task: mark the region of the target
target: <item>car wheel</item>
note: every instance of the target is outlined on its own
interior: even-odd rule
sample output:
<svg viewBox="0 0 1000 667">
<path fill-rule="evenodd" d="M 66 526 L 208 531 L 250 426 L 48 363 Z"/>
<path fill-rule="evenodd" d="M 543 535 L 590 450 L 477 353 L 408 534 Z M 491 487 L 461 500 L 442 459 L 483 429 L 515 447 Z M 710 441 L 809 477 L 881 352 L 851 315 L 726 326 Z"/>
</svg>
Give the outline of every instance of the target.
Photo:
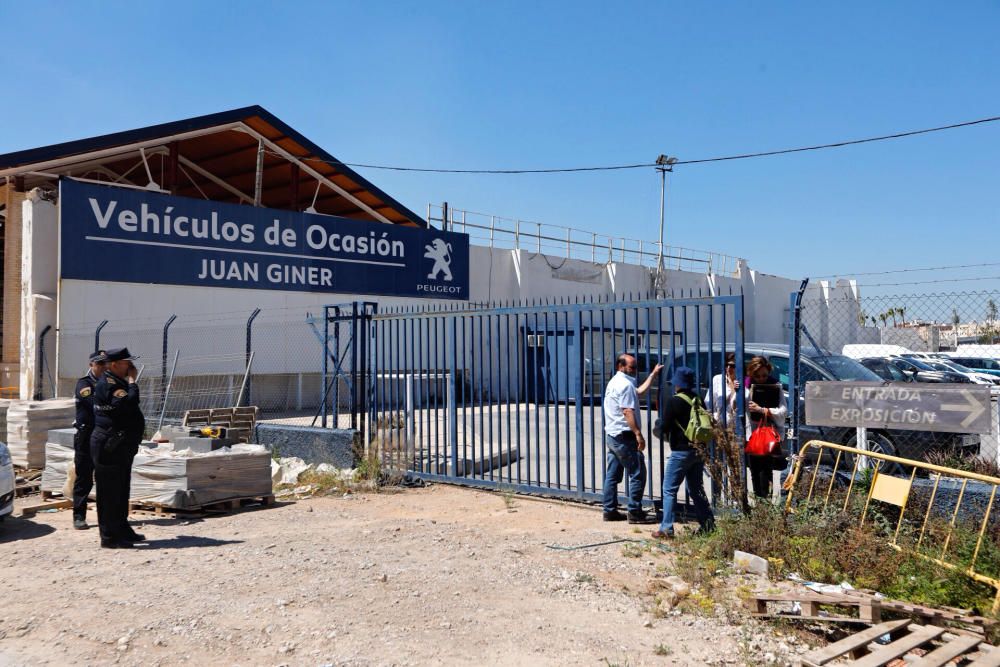
<svg viewBox="0 0 1000 667">
<path fill-rule="evenodd" d="M 890 438 L 883 433 L 875 431 L 867 434 L 868 451 L 893 456 L 897 455 L 896 447 Z M 895 475 L 899 475 L 903 473 L 903 468 L 900 464 L 893 462 L 887 462 L 883 461 L 880 469 L 882 473 Z M 854 463 L 854 454 L 846 454 L 841 458 L 849 469 L 853 469 Z M 850 447 L 857 447 L 857 436 L 855 432 L 844 444 Z"/>
</svg>

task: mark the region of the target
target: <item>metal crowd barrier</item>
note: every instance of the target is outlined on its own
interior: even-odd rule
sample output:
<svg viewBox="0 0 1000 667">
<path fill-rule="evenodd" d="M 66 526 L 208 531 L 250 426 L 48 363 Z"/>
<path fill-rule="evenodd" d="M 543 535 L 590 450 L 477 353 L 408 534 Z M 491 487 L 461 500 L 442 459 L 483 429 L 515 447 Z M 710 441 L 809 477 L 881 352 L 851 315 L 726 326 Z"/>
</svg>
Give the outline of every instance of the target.
<svg viewBox="0 0 1000 667">
<path fill-rule="evenodd" d="M 782 486 L 787 493 L 785 512 L 795 512 L 819 500 L 824 511 L 836 502 L 840 511 L 847 511 L 853 496 L 858 503 L 863 493 L 863 507 L 860 514 L 859 527 L 864 526 L 875 501 L 899 508 L 896 526 L 888 545 L 900 551 L 906 551 L 948 569 L 962 573 L 997 590 L 992 609 L 993 613 L 1000 611 L 1000 565 L 996 560 L 983 566 L 979 561 L 983 544 L 991 539 L 988 533 L 1000 478 L 822 441 L 814 440 L 805 444 L 796 457 L 792 471 Z M 961 558 L 953 542 L 960 517 L 962 521 L 978 527 L 971 558 Z M 914 516 L 907 514 L 914 491 L 930 489 L 926 510 Z M 947 527 L 941 544 L 932 544 L 940 531 L 927 529 L 938 519 L 946 520 Z M 817 484 L 822 463 L 831 458 L 834 464 L 827 480 Z M 811 464 L 807 490 L 803 499 L 798 481 L 806 482 L 802 470 Z M 833 492 L 838 479 L 846 482 L 847 488 L 842 501 Z M 910 469 L 909 476 L 898 476 L 882 471 L 894 468 Z M 976 508 L 987 497 L 985 509 Z M 926 472 L 928 478 L 918 477 L 918 471 Z M 844 473 L 839 470 L 843 461 Z"/>
</svg>

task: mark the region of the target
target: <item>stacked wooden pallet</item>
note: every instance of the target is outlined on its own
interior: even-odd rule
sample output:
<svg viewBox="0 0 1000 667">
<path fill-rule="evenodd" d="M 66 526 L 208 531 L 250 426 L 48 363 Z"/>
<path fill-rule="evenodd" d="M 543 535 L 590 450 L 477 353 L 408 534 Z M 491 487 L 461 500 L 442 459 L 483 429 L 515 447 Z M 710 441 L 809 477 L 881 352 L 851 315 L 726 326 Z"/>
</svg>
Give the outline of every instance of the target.
<svg viewBox="0 0 1000 667">
<path fill-rule="evenodd" d="M 49 430 L 72 427 L 75 416 L 74 399 L 52 399 L 44 401 L 10 401 L 7 412 L 7 442 L 14 465 L 23 468 L 43 469 L 45 465 L 45 449 Z"/>
<path fill-rule="evenodd" d="M 259 408 L 255 406 L 237 407 L 191 410 L 185 413 L 183 423 L 184 427 L 218 426 L 227 428 L 229 439 L 245 443 L 249 442 L 253 434 L 259 412 Z"/>
<path fill-rule="evenodd" d="M 754 616 L 788 618 L 811 621 L 877 624 L 887 615 L 902 615 L 920 618 L 927 623 L 952 625 L 966 631 L 984 634 L 986 629 L 996 624 L 997 620 L 972 614 L 964 611 L 938 608 L 884 598 L 876 595 L 872 591 L 852 590 L 839 593 L 820 593 L 808 589 L 777 593 L 754 593 L 747 599 L 746 604 Z M 786 607 L 790 604 L 798 605 L 798 610 L 794 612 L 770 607 L 769 605 Z"/>
</svg>

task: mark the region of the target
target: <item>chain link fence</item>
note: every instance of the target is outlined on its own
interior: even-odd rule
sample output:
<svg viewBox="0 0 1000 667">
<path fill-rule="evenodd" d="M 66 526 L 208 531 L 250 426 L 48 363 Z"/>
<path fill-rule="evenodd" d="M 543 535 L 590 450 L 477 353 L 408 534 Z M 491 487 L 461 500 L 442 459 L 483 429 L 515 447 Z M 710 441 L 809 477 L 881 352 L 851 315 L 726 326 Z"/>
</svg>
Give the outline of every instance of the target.
<svg viewBox="0 0 1000 667">
<path fill-rule="evenodd" d="M 804 293 L 801 310 L 801 387 L 809 380 L 881 380 L 900 383 L 957 383 L 989 387 L 992 397 L 992 432 L 988 435 L 939 433 L 899 430 L 869 430 L 869 446 L 889 454 L 947 464 L 975 457 L 996 467 L 1000 460 L 1000 441 L 997 400 L 1000 395 L 1000 291 L 864 295 L 849 280 L 836 283 L 811 284 Z M 854 430 L 831 434 L 803 424 L 800 442 L 817 437 L 853 445 Z M 842 364 L 830 363 L 828 355 L 843 355 Z"/>
<path fill-rule="evenodd" d="M 58 331 L 58 377 L 42 387 L 46 397 L 71 395 L 77 378 L 87 372 L 88 356 L 98 345 L 102 349 L 127 346 L 132 353 L 140 355 L 140 383 L 144 413 L 150 425 L 180 423 L 186 410 L 247 405 L 260 407 L 260 419 L 279 420 L 308 426 L 320 412 L 323 368 L 322 308 L 316 322 L 310 323 L 311 314 L 302 309 L 225 314 L 212 318 L 204 316 L 165 315 L 161 321 L 137 320 L 110 321 L 98 332 L 100 321 Z M 339 391 L 340 403 L 327 424 L 344 428 L 351 426 L 349 391 Z M 54 353 L 48 362 L 55 372 Z M 345 380 L 339 379 L 341 389 L 345 389 Z"/>
</svg>

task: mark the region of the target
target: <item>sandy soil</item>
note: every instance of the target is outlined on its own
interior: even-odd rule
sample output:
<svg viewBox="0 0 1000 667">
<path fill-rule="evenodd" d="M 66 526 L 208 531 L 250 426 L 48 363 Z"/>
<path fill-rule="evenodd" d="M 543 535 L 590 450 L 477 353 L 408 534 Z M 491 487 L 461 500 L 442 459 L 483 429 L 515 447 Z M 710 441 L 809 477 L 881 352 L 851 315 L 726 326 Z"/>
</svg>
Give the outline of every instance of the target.
<svg viewBox="0 0 1000 667">
<path fill-rule="evenodd" d="M 39 514 L 34 519 L 9 519 L 0 526 L 1 572 L 8 591 L 0 614 L 0 664 L 86 665 L 113 663 L 128 665 L 436 665 L 668 665 L 745 664 L 747 630 L 718 619 L 685 614 L 654 618 L 648 613 L 647 579 L 670 572 L 671 554 L 654 552 L 626 558 L 621 543 L 572 551 L 548 548 L 645 537 L 624 524 L 603 523 L 596 508 L 438 485 L 395 493 L 317 498 L 193 521 L 135 517 L 150 542 L 132 551 L 100 550 L 96 528 L 74 532 L 69 511 Z"/>
</svg>

